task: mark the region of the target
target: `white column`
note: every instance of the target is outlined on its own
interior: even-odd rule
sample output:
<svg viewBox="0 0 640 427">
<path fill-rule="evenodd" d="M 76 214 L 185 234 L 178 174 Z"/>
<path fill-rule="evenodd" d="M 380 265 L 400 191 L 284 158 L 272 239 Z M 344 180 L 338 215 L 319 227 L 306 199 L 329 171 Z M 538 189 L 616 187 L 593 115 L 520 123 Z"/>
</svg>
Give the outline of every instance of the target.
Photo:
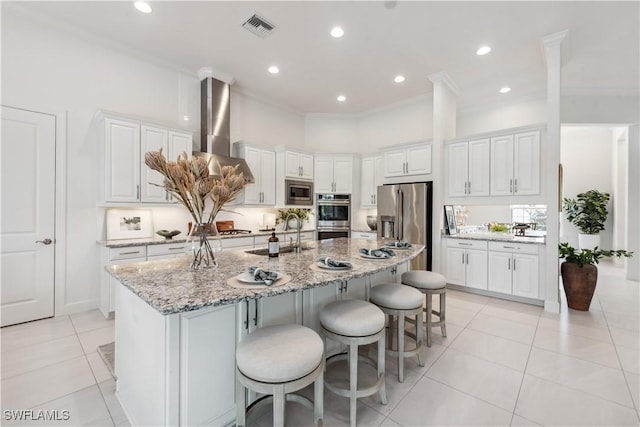
<svg viewBox="0 0 640 427">
<path fill-rule="evenodd" d="M 545 310 L 558 313 L 560 309 L 559 298 L 558 240 L 559 232 L 559 193 L 558 189 L 559 175 L 558 169 L 560 162 L 560 102 L 561 80 L 561 44 L 568 33 L 568 30 L 542 37 L 547 69 L 547 133 L 546 168 L 547 177 L 546 181 L 547 219 L 546 255 L 541 261 L 543 267 L 544 274 L 540 276 L 540 287 L 544 289 L 545 301 L 544 306 Z"/>
<path fill-rule="evenodd" d="M 433 196 L 433 220 L 432 224 L 433 238 L 432 262 L 434 271 L 444 273 L 444 268 L 441 247 L 441 238 L 440 231 L 443 226 L 444 180 L 444 155 L 443 144 L 445 140 L 456 136 L 456 112 L 457 88 L 454 82 L 443 72 L 439 72 L 428 77 L 433 84 L 433 123 L 432 156 Z"/>
<path fill-rule="evenodd" d="M 640 221 L 637 220 L 640 218 L 640 137 L 638 124 L 628 127 L 628 162 L 627 171 L 628 175 L 627 184 L 627 220 L 626 229 L 628 233 L 627 238 L 627 245 L 626 249 L 634 252 L 634 256 L 626 260 L 626 279 L 631 280 L 640 280 Z"/>
</svg>

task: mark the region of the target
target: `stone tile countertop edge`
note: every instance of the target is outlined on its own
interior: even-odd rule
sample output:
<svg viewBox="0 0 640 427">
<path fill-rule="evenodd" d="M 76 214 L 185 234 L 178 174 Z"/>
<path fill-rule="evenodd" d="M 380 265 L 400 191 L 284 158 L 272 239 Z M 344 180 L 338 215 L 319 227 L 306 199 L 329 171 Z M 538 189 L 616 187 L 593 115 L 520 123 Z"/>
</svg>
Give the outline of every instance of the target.
<svg viewBox="0 0 640 427">
<path fill-rule="evenodd" d="M 219 267 L 196 270 L 190 270 L 190 257 L 185 257 L 104 267 L 106 271 L 131 291 L 160 313 L 164 315 L 186 312 L 206 307 L 226 305 L 249 299 L 255 299 L 324 286 L 370 275 L 408 261 L 419 255 L 424 249 L 424 245 L 414 245 L 410 250 L 395 250 L 396 256 L 386 259 L 367 259 L 360 256 L 358 250 L 362 248 L 374 248 L 382 246 L 382 242 L 359 239 L 350 239 L 342 238 L 319 241 L 315 241 L 299 254 L 293 253 L 282 254 L 277 258 L 255 255 L 237 250 L 226 250 L 216 254 Z M 233 288 L 226 283 L 228 279 L 246 272 L 250 266 L 256 266 L 292 276 L 292 280 L 284 285 L 257 289 Z M 317 272 L 309 267 L 321 255 L 331 256 L 336 259 L 349 261 L 355 266 L 353 270 Z"/>
<path fill-rule="evenodd" d="M 102 240 L 96 241 L 99 245 L 111 248 L 118 248 L 145 245 L 156 245 L 161 244 L 184 243 L 187 239 L 187 234 L 183 235 L 181 234 L 171 239 L 167 239 L 159 237 L 155 237 L 138 239 L 106 240 Z M 270 236 L 273 231 L 259 231 L 246 234 L 223 235 L 219 236 L 223 239 L 230 239 L 246 237 L 263 236 Z M 294 234 L 298 232 L 295 230 L 273 230 L 278 234 Z M 316 228 L 311 228 L 309 229 L 302 229 L 301 232 L 315 232 Z"/>
<path fill-rule="evenodd" d="M 523 236 L 519 236 L 503 233 L 464 233 L 466 234 L 448 235 L 444 235 L 443 238 L 456 239 L 466 239 L 490 241 L 507 242 L 514 242 L 532 244 L 539 244 L 546 245 L 546 237 Z"/>
</svg>

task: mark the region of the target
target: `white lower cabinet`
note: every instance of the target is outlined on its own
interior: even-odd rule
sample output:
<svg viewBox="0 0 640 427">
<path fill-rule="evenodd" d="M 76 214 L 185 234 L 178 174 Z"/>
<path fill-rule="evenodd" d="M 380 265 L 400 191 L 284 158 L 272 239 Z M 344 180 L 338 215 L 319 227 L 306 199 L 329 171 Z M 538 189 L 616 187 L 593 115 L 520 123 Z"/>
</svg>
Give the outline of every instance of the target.
<svg viewBox="0 0 640 427">
<path fill-rule="evenodd" d="M 487 242 L 457 239 L 449 239 L 447 243 L 446 264 L 446 277 L 448 283 L 480 289 L 487 289 Z"/>
<path fill-rule="evenodd" d="M 538 250 L 537 245 L 507 243 L 489 242 L 489 280 L 488 289 L 494 291 L 523 297 L 539 299 L 539 283 L 538 285 L 539 271 Z"/>
<path fill-rule="evenodd" d="M 372 241 L 377 241 L 377 231 L 365 232 L 352 231 L 351 234 L 351 238 L 364 239 Z"/>
<path fill-rule="evenodd" d="M 147 261 L 147 249 L 145 245 L 133 246 L 118 248 L 103 248 L 102 255 L 103 266 L 110 265 L 119 265 Z M 105 317 L 109 317 L 110 313 L 115 310 L 115 287 L 118 282 L 103 269 L 101 272 L 100 297 L 100 309 Z"/>
</svg>

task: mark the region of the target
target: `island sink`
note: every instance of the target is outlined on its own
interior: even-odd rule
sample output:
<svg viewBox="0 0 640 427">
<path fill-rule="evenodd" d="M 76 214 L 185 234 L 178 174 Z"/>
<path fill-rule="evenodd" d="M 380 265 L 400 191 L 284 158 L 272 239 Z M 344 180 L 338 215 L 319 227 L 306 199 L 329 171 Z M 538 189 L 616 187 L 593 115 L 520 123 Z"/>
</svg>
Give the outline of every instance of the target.
<svg viewBox="0 0 640 427">
<path fill-rule="evenodd" d="M 245 253 L 253 254 L 258 255 L 264 255 L 264 256 L 268 255 L 268 248 L 262 248 L 260 249 L 246 250 Z M 280 247 L 279 252 L 280 253 L 291 253 L 296 251 L 296 246 L 283 246 L 285 247 Z M 304 251 L 314 249 L 314 247 L 312 246 L 301 246 L 301 251 Z"/>
</svg>

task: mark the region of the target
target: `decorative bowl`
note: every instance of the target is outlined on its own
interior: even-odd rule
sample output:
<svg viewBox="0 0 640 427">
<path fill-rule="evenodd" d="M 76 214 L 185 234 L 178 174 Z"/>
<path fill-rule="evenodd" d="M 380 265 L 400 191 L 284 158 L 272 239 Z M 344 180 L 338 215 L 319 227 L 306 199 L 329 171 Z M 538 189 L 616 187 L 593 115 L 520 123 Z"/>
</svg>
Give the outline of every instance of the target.
<svg viewBox="0 0 640 427">
<path fill-rule="evenodd" d="M 173 239 L 171 238 L 181 233 L 181 231 L 177 230 L 171 230 L 173 231 L 165 230 L 159 230 L 155 233 L 163 237 L 168 240 Z"/>
<path fill-rule="evenodd" d="M 368 215 L 366 218 L 366 222 L 370 229 L 373 230 L 377 230 L 377 216 L 373 215 Z"/>
</svg>

